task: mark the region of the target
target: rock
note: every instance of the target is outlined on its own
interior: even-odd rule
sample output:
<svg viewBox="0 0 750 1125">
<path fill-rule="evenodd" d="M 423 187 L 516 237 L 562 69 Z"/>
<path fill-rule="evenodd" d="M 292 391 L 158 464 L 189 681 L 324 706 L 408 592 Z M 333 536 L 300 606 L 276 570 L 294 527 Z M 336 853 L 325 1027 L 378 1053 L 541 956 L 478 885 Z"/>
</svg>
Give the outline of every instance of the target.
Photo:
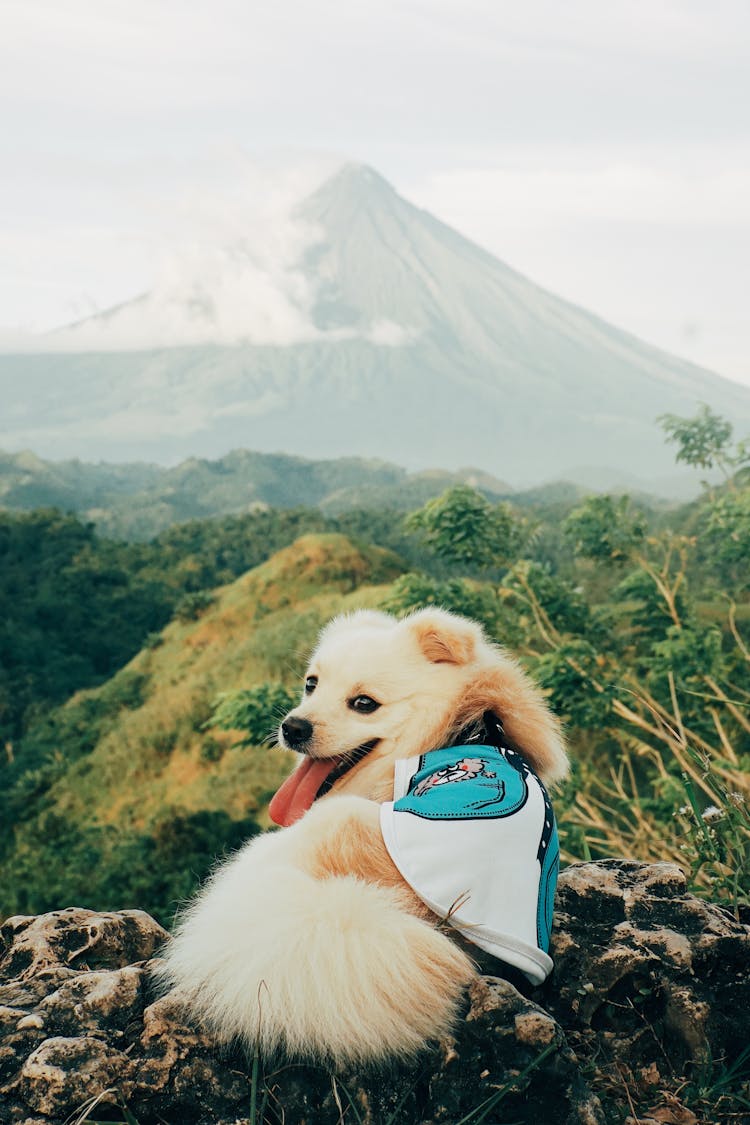
<svg viewBox="0 0 750 1125">
<path fill-rule="evenodd" d="M 31 1109 L 54 1120 L 79 1112 L 87 1103 L 96 1100 L 113 1102 L 115 1088 L 128 1097 L 132 1064 L 125 1054 L 112 1048 L 103 1039 L 83 1035 L 68 1038 L 60 1036 L 48 1037 L 26 1058 L 16 1079 L 2 1093 L 16 1097 Z"/>
<path fill-rule="evenodd" d="M 475 1120 L 541 1125 L 600 1125 L 612 1121 L 740 1123 L 742 1110 L 724 1118 L 684 1104 L 685 1076 L 694 1062 L 705 1069 L 721 1057 L 730 1064 L 750 1038 L 750 931 L 719 908 L 688 895 L 682 873 L 674 865 L 605 861 L 570 866 L 560 877 L 554 942 L 555 972 L 545 985 L 524 997 L 506 980 L 482 975 L 470 987 L 465 1015 L 452 1038 L 429 1049 L 416 1067 L 393 1066 L 377 1072 L 338 1072 L 289 1060 L 255 1060 L 219 1044 L 191 1022 L 171 998 L 154 995 L 149 970 L 166 932 L 141 911 L 102 913 L 72 908 L 37 917 L 9 919 L 0 930 L 0 1122 L 4 1125 L 58 1125 L 85 1119 L 87 1105 L 94 1120 L 136 1121 L 138 1125 L 258 1125 L 283 1121 L 291 1125 L 329 1125 L 360 1120 L 366 1125 L 453 1125 L 476 1110 Z"/>
<path fill-rule="evenodd" d="M 684 874 L 674 864 L 646 864 L 613 860 L 573 865 L 560 874 L 553 945 L 556 972 L 535 997 L 569 1033 L 578 1034 L 578 1041 L 606 1041 L 608 1053 L 635 1067 L 659 1060 L 654 1048 L 660 1043 L 678 1074 L 690 1061 L 706 1064 L 715 1059 L 736 1057 L 737 1042 L 750 1042 L 750 928 L 737 922 L 725 910 L 687 893 Z"/>
</svg>

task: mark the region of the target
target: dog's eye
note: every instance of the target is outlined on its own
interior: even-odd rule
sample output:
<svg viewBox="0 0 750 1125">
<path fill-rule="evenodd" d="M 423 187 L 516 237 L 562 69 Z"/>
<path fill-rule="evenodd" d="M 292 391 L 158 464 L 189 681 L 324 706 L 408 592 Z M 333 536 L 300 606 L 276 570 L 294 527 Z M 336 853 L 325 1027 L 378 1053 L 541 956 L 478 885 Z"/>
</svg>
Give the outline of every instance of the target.
<svg viewBox="0 0 750 1125">
<path fill-rule="evenodd" d="M 304 690 L 306 695 L 309 695 L 313 693 L 318 683 L 318 677 L 314 676 L 308 676 L 305 681 Z"/>
<path fill-rule="evenodd" d="M 353 710 L 360 713 L 372 713 L 382 705 L 370 697 L 365 695 L 360 695 L 348 701 L 348 706 Z"/>
</svg>

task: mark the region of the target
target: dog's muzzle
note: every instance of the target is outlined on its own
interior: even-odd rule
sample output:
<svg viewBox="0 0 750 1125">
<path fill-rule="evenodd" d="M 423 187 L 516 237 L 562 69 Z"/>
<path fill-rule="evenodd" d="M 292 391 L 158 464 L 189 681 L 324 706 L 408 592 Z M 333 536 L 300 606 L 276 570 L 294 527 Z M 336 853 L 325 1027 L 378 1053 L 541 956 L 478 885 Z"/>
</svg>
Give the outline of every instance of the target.
<svg viewBox="0 0 750 1125">
<path fill-rule="evenodd" d="M 307 720 L 293 715 L 286 718 L 281 725 L 282 738 L 287 747 L 293 750 L 299 751 L 304 744 L 309 741 L 313 733 L 313 725 Z"/>
</svg>

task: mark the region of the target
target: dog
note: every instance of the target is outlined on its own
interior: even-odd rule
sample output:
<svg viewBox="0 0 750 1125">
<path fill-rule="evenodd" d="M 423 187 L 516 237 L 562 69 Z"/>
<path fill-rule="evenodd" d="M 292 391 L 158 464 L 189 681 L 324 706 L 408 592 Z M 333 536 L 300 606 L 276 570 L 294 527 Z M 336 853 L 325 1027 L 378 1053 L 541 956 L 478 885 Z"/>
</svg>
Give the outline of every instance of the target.
<svg viewBox="0 0 750 1125">
<path fill-rule="evenodd" d="M 334 619 L 322 632 L 308 667 L 301 703 L 280 723 L 279 743 L 301 755 L 300 764 L 272 799 L 268 813 L 283 829 L 256 838 L 218 868 L 183 916 L 166 951 L 159 976 L 223 1040 L 240 1040 L 252 1048 L 345 1065 L 411 1057 L 450 1031 L 477 966 L 472 950 L 485 950 L 538 984 L 552 968 L 546 951 L 557 866 L 555 821 L 543 786 L 561 780 L 569 769 L 561 728 L 540 691 L 507 652 L 487 640 L 479 624 L 435 607 L 402 618 L 364 609 Z"/>
</svg>

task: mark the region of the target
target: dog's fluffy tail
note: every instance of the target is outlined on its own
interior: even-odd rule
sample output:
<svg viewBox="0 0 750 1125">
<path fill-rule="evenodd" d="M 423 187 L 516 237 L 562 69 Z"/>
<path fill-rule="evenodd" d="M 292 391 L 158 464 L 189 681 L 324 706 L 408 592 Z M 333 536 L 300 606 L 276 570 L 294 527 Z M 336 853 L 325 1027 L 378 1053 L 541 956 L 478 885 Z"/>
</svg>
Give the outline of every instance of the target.
<svg viewBox="0 0 750 1125">
<path fill-rule="evenodd" d="M 217 873 L 186 914 L 167 952 L 159 974 L 163 982 L 175 987 L 190 1009 L 224 1039 L 240 1039 L 265 1053 L 280 1048 L 294 1055 L 315 1056 L 343 1063 L 373 1062 L 386 1056 L 412 1056 L 428 1041 L 448 1031 L 456 1016 L 464 987 L 476 972 L 470 959 L 436 928 L 408 913 L 400 904 L 398 890 L 370 884 L 351 876 L 317 880 L 291 867 L 261 870 L 249 847 Z"/>
</svg>

